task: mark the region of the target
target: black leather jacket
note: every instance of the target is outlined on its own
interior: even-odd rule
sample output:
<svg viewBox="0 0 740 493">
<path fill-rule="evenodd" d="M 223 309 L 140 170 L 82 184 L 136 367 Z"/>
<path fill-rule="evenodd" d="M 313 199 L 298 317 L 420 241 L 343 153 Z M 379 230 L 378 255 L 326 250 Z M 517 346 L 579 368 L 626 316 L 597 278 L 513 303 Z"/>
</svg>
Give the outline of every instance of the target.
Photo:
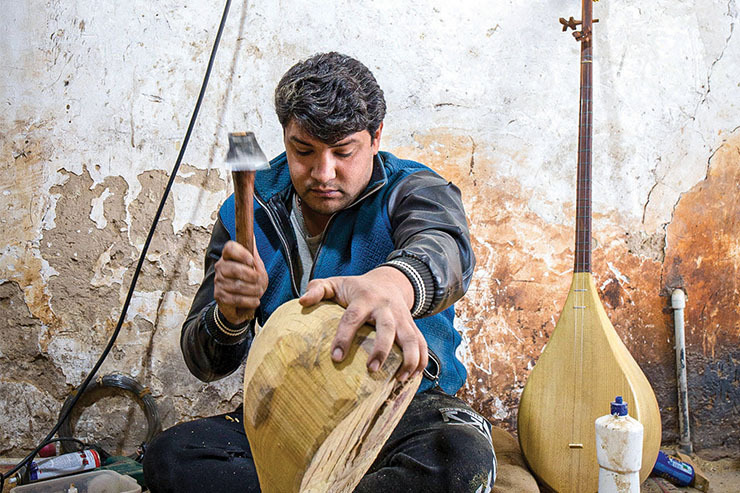
<svg viewBox="0 0 740 493">
<path fill-rule="evenodd" d="M 391 225 L 394 248 L 386 260 L 400 262 L 414 269 L 424 284 L 425 298 L 415 318 L 433 315 L 449 307 L 465 293 L 471 279 L 475 262 L 471 246 L 467 224 L 459 189 L 429 169 L 422 169 L 400 179 L 387 196 L 387 209 Z M 224 244 L 232 238 L 219 213 L 205 256 L 205 275 L 181 331 L 181 348 L 188 367 L 193 375 L 203 381 L 212 381 L 226 376 L 236 370 L 246 357 L 254 333 L 253 325 L 241 335 L 233 336 L 221 331 L 214 322 L 213 312 L 217 307 L 213 297 L 215 264 L 220 257 Z M 294 235 L 289 225 L 289 214 L 293 188 L 289 187 L 271 198 L 256 196 L 259 203 L 274 218 L 273 223 L 280 234 L 284 257 L 291 258 L 284 250 L 289 250 L 293 259 L 297 254 Z M 373 173 L 367 189 L 352 206 L 363 207 L 366 198 L 388 185 L 382 159 L 398 159 L 385 152 L 375 159 Z M 414 283 L 405 268 L 400 270 Z M 229 329 L 239 329 L 228 324 Z"/>
</svg>

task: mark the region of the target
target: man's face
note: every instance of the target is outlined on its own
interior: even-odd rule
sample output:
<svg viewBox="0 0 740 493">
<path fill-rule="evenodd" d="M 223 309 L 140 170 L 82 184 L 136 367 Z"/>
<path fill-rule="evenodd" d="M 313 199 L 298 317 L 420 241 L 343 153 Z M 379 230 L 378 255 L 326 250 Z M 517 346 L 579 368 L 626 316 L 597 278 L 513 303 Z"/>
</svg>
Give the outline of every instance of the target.
<svg viewBox="0 0 740 493">
<path fill-rule="evenodd" d="M 351 134 L 333 144 L 328 144 L 316 139 L 302 129 L 295 121 L 291 120 L 284 130 L 284 140 L 291 180 L 301 200 L 304 211 L 324 216 L 328 216 L 350 205 L 366 187 L 371 177 L 373 159 L 379 149 L 382 126 L 377 130 L 373 139 L 368 131 L 362 131 Z"/>
</svg>

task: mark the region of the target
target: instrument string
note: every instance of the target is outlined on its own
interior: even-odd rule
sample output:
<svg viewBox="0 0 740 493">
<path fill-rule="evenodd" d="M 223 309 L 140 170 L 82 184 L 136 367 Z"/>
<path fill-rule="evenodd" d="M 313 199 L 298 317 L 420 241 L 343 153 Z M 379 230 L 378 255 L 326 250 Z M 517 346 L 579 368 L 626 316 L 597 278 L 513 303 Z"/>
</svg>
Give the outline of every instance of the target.
<svg viewBox="0 0 740 493">
<path fill-rule="evenodd" d="M 579 134 L 577 183 L 575 264 L 574 301 L 574 360 L 573 399 L 574 399 L 570 450 L 576 454 L 571 463 L 571 477 L 576 478 L 581 466 L 581 451 L 584 445 L 581 433 L 582 416 L 587 413 L 580 405 L 583 401 L 585 327 L 586 323 L 588 274 L 591 270 L 591 207 L 592 109 L 592 58 L 590 37 L 592 25 L 590 1 L 583 1 L 582 32 L 585 36 L 581 40 L 581 78 L 579 117 Z"/>
</svg>

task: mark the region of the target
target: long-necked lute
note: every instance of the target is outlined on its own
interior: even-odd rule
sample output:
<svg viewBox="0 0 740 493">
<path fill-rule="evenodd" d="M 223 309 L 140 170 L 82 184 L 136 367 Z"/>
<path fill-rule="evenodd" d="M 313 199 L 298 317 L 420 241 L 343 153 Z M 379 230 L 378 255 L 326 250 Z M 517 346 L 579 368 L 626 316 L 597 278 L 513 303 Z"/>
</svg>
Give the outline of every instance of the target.
<svg viewBox="0 0 740 493">
<path fill-rule="evenodd" d="M 573 278 L 562 313 L 546 346 L 529 377 L 520 400 L 518 416 L 518 433 L 522 451 L 531 469 L 540 480 L 555 491 L 594 492 L 598 489 L 598 465 L 595 447 L 595 419 L 609 412 L 609 404 L 619 394 L 629 403 L 629 414 L 644 425 L 644 436 L 640 480 L 644 480 L 653 468 L 659 449 L 661 437 L 660 413 L 654 393 L 647 379 L 611 324 L 601 303 L 591 274 L 592 108 L 592 22 L 591 0 L 583 0 L 582 21 L 560 19 L 564 31 L 570 28 L 581 47 L 579 131 L 578 146 L 575 256 Z"/>
</svg>

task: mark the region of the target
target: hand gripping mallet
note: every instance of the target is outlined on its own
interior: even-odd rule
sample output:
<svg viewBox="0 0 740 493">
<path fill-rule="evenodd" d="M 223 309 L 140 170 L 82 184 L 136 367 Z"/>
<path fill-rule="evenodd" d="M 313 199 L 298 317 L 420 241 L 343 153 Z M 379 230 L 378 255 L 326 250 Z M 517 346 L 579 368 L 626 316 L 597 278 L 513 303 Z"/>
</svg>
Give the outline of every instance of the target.
<svg viewBox="0 0 740 493">
<path fill-rule="evenodd" d="M 229 134 L 229 147 L 225 163 L 231 167 L 234 188 L 235 202 L 236 234 L 236 240 L 254 256 L 253 228 L 254 218 L 254 181 L 256 171 L 269 168 L 269 162 L 257 142 L 253 132 L 235 132 Z M 246 310 L 238 310 L 239 315 L 243 315 Z"/>
</svg>

